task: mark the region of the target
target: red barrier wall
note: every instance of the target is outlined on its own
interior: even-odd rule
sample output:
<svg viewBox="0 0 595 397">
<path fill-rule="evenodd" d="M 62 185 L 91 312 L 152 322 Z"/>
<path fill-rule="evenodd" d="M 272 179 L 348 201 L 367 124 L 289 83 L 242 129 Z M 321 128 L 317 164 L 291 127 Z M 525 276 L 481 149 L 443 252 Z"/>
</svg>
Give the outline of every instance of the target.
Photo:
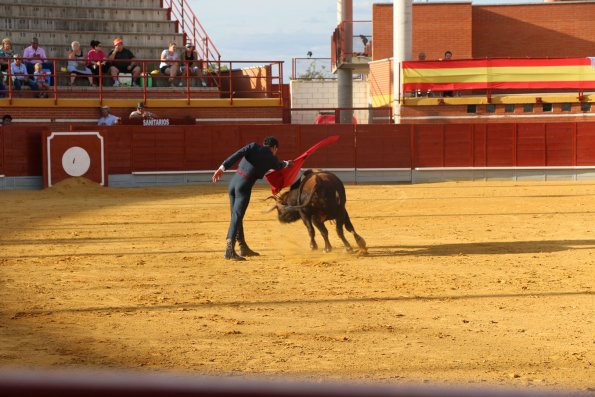
<svg viewBox="0 0 595 397">
<path fill-rule="evenodd" d="M 37 127 L 16 126 L 12 125 L 10 126 L 2 127 L 1 143 L 3 159 L 0 162 L 2 166 L 0 173 L 9 176 L 42 176 L 42 170 L 41 138 L 44 128 Z"/>
<path fill-rule="evenodd" d="M 91 126 L 71 126 L 71 131 L 100 131 L 105 138 L 107 174 L 127 174 L 140 171 L 214 170 L 236 149 L 252 141 L 261 141 L 267 135 L 276 135 L 280 142 L 279 158 L 286 159 L 294 158 L 325 137 L 336 134 L 342 137 L 339 141 L 316 152 L 308 159 L 306 166 L 316 168 L 389 168 L 456 167 L 595 166 L 595 123 L 574 123 L 430 124 L 388 125 L 209 125 L 160 127 L 120 126 L 99 128 Z M 0 173 L 9 176 L 42 176 L 41 138 L 43 127 L 9 126 L 0 129 Z"/>
</svg>

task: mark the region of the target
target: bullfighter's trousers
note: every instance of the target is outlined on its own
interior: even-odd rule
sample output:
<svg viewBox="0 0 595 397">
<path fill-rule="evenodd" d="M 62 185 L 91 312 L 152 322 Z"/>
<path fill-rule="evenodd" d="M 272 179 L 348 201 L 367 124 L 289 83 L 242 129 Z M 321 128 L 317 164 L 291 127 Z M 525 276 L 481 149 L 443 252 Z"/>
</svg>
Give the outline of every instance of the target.
<svg viewBox="0 0 595 397">
<path fill-rule="evenodd" d="M 231 219 L 228 231 L 227 238 L 228 239 L 243 241 L 244 240 L 243 219 L 250 201 L 251 193 L 255 180 L 246 177 L 236 173 L 230 182 L 228 188 L 228 192 L 230 201 Z"/>
</svg>

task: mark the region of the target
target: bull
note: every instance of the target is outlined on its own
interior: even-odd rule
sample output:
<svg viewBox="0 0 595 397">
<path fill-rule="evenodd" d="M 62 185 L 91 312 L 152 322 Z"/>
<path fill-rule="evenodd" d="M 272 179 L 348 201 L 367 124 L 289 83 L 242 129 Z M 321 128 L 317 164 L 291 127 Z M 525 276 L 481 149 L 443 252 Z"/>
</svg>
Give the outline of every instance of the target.
<svg viewBox="0 0 595 397">
<path fill-rule="evenodd" d="M 345 207 L 346 201 L 346 195 L 343 183 L 336 175 L 331 172 L 316 170 L 306 170 L 301 177 L 291 186 L 289 191 L 284 192 L 279 196 L 271 196 L 276 202 L 269 212 L 277 209 L 278 219 L 281 223 L 291 223 L 301 219 L 307 228 L 310 239 L 310 249 L 315 250 L 319 248 L 315 240 L 315 232 L 314 225 L 318 229 L 324 240 L 325 245 L 323 251 L 329 253 L 332 249 L 328 236 L 328 231 L 324 224 L 325 221 L 336 221 L 336 231 L 348 252 L 353 252 L 352 247 L 345 237 L 343 227 L 353 234 L 361 253 L 367 253 L 365 240 L 355 231 Z"/>
</svg>

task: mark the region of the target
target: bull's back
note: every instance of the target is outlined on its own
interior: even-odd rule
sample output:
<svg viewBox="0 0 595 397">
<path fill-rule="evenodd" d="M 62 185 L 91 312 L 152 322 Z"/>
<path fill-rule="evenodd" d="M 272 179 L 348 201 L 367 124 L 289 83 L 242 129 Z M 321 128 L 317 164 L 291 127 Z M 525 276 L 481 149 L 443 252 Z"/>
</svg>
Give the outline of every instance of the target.
<svg viewBox="0 0 595 397">
<path fill-rule="evenodd" d="M 324 171 L 318 171 L 311 174 L 304 182 L 302 186 L 302 200 L 306 200 L 308 196 L 312 195 L 309 207 L 313 211 L 325 214 L 326 219 L 335 219 L 337 215 L 340 211 L 344 211 L 346 199 L 345 189 L 343 183 L 335 174 Z"/>
</svg>

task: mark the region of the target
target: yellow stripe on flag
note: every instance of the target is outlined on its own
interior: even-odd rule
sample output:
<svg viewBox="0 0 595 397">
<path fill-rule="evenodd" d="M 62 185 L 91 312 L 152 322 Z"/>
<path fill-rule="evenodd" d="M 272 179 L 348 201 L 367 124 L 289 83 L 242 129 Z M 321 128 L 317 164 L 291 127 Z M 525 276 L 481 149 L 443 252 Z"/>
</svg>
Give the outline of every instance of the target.
<svg viewBox="0 0 595 397">
<path fill-rule="evenodd" d="M 526 67 L 502 67 L 458 68 L 417 69 L 407 68 L 403 69 L 403 83 L 475 83 L 498 82 L 544 82 L 567 81 L 595 81 L 595 68 L 587 65 L 579 65 L 577 66 L 548 66 Z"/>
</svg>

